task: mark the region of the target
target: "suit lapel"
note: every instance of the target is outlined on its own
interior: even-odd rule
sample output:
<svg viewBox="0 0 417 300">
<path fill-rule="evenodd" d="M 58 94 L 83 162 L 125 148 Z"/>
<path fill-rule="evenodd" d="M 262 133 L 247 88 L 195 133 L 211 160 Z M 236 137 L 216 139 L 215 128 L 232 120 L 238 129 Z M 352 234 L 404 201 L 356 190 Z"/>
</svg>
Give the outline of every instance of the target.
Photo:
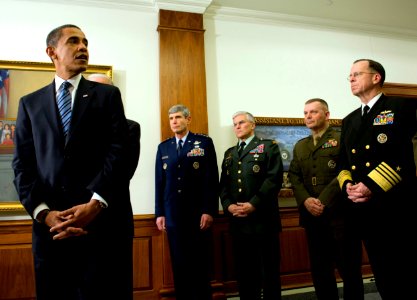
<svg viewBox="0 0 417 300">
<path fill-rule="evenodd" d="M 250 151 L 257 147 L 260 141 L 258 137 L 257 139 L 256 135 L 252 140 L 244 149 L 242 153 L 242 158 L 246 156 Z"/>
<path fill-rule="evenodd" d="M 63 138 L 63 135 L 61 121 L 58 111 L 56 101 L 55 80 L 46 88 L 44 97 L 40 97 L 39 105 L 39 109 L 43 115 L 43 119 L 49 126 L 54 134 L 59 138 Z M 40 124 L 44 123 L 42 121 Z"/>
</svg>

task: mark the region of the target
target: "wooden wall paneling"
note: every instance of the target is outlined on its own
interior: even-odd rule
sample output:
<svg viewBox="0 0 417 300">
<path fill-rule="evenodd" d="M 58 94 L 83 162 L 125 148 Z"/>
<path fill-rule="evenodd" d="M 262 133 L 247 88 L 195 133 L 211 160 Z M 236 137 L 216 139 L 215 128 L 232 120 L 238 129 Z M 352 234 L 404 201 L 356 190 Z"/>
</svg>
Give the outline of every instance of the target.
<svg viewBox="0 0 417 300">
<path fill-rule="evenodd" d="M 31 232 L 31 221 L 0 221 L 0 299 L 34 299 L 35 293 L 34 269 L 33 264 Z"/>
<path fill-rule="evenodd" d="M 383 86 L 383 91 L 385 95 L 390 96 L 413 97 L 417 98 L 417 85 L 415 84 L 394 83 L 385 82 Z"/>
<path fill-rule="evenodd" d="M 171 106 L 180 103 L 186 105 L 191 110 L 192 121 L 190 127 L 190 131 L 208 134 L 208 126 L 206 84 L 204 47 L 204 39 L 203 18 L 202 14 L 180 12 L 160 10 L 159 15 L 159 47 L 160 79 L 161 139 L 164 140 L 173 135 L 169 125 L 168 116 L 168 111 Z"/>
</svg>

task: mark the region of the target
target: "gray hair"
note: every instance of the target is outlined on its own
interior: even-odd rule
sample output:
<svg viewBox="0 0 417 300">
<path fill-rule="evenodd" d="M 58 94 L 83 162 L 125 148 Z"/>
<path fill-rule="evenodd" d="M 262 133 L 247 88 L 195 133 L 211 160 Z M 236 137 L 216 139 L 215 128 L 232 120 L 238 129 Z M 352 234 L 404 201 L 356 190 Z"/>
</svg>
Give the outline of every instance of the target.
<svg viewBox="0 0 417 300">
<path fill-rule="evenodd" d="M 191 115 L 189 110 L 186 106 L 181 104 L 178 104 L 171 107 L 168 112 L 168 115 L 179 112 L 182 112 L 185 118 L 187 118 Z"/>
<path fill-rule="evenodd" d="M 233 119 L 238 116 L 243 115 L 245 115 L 248 121 L 252 123 L 255 123 L 255 119 L 253 115 L 251 113 L 244 111 L 239 111 L 235 113 L 234 113 L 232 117 L 232 119 Z"/>
</svg>

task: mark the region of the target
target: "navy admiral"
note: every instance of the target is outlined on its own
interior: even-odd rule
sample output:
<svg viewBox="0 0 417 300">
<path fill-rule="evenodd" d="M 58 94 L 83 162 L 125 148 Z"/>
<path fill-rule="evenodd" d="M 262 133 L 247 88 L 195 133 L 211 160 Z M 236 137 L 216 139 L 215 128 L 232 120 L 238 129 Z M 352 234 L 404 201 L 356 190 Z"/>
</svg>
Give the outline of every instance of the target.
<svg viewBox="0 0 417 300">
<path fill-rule="evenodd" d="M 218 211 L 218 183 L 219 179 L 216 155 L 212 139 L 205 135 L 191 133 L 188 128 L 191 121 L 190 109 L 183 105 L 175 105 L 169 109 L 169 121 L 171 129 L 175 136 L 164 141 L 158 147 L 156 159 L 155 182 L 155 206 L 156 224 L 159 230 L 166 230 L 168 236 L 174 280 L 176 299 L 197 300 L 206 300 L 211 299 L 211 292 L 209 272 L 209 263 L 211 244 L 211 228 L 213 217 Z"/>
<path fill-rule="evenodd" d="M 349 263 L 351 261 L 345 258 L 344 250 L 344 212 L 339 185 L 336 178 L 340 147 L 340 132 L 331 127 L 329 123 L 330 114 L 327 102 L 319 98 L 314 98 L 306 101 L 304 108 L 304 122 L 311 131 L 311 135 L 298 141 L 294 146 L 293 155 L 289 170 L 289 176 L 300 213 L 300 224 L 305 230 L 308 244 L 311 272 L 316 295 L 318 300 L 339 300 L 337 283 L 335 275 L 335 266 L 337 266 L 344 283 L 343 293 L 344 299 L 357 300 L 364 299 L 364 295 L 360 261 L 356 265 Z M 356 252 L 361 251 L 360 245 Z"/>
<path fill-rule="evenodd" d="M 362 240 L 366 249 L 379 293 L 383 299 L 411 299 L 415 292 L 412 291 L 415 283 L 415 276 L 407 276 L 410 266 L 416 266 L 414 242 L 410 241 L 415 234 L 416 193 L 417 189 L 416 174 L 416 166 L 414 162 L 412 138 L 417 132 L 416 109 L 417 100 L 385 96 L 382 92 L 385 76 L 385 71 L 381 63 L 368 59 L 360 59 L 353 63 L 348 79 L 350 83 L 352 93 L 360 99 L 362 105 L 344 118 L 342 125 L 340 162 L 341 168 L 338 178 L 341 187 L 346 194 L 346 199 L 350 204 L 348 224 L 352 232 L 352 239 Z"/>
<path fill-rule="evenodd" d="M 263 140 L 254 135 L 255 125 L 254 117 L 250 113 L 240 111 L 233 115 L 234 130 L 239 143 L 226 151 L 223 159 L 220 186 L 220 197 L 225 214 L 229 216 L 239 294 L 241 300 L 256 300 L 261 299 L 261 292 L 263 288 L 263 300 L 273 300 L 281 299 L 280 268 L 280 252 L 279 233 L 281 226 L 278 203 L 278 195 L 283 179 L 283 167 L 279 148 L 277 143 L 272 140 Z"/>
</svg>

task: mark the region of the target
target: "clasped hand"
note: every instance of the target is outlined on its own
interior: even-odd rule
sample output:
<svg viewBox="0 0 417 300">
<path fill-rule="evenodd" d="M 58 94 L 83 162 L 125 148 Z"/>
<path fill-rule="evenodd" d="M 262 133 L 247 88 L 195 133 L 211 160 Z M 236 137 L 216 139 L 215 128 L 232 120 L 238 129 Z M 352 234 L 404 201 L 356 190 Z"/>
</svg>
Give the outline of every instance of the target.
<svg viewBox="0 0 417 300">
<path fill-rule="evenodd" d="M 53 237 L 54 240 L 66 239 L 66 238 L 84 235 L 88 233 L 84 228 L 93 221 L 100 211 L 102 209 L 99 204 L 97 200 L 92 199 L 87 203 L 74 206 L 71 208 L 64 211 L 51 211 L 46 218 L 45 222 L 50 228 L 50 233 L 56 233 Z"/>
<path fill-rule="evenodd" d="M 352 183 L 348 183 L 346 186 L 346 190 L 348 195 L 348 198 L 355 203 L 366 202 L 371 198 L 372 194 L 371 190 L 361 182 L 360 183 L 353 185 Z"/>
<path fill-rule="evenodd" d="M 229 212 L 235 217 L 246 217 L 255 210 L 255 208 L 251 203 L 247 202 L 238 202 L 235 204 L 231 204 L 228 208 Z"/>
</svg>

